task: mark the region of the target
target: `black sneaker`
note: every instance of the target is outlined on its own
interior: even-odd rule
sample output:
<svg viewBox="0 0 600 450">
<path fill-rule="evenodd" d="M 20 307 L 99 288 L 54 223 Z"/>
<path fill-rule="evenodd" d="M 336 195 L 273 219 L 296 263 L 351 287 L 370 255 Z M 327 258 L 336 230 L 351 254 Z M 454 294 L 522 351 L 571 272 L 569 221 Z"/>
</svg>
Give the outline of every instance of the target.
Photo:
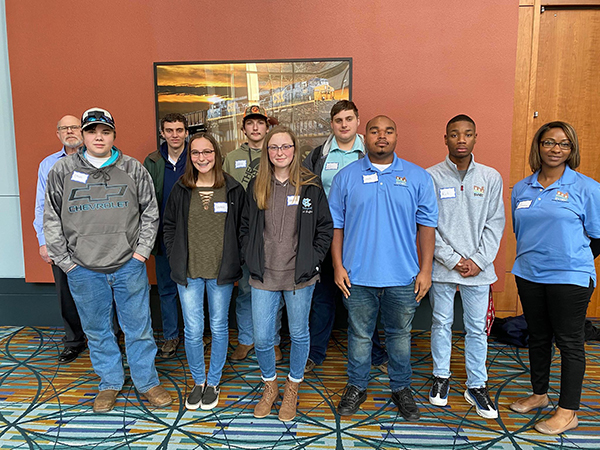
<svg viewBox="0 0 600 450">
<path fill-rule="evenodd" d="M 201 401 L 201 410 L 210 410 L 215 407 L 218 403 L 219 399 L 220 388 L 217 386 L 212 386 L 208 385 L 204 390 Z"/>
<path fill-rule="evenodd" d="M 195 385 L 195 386 L 190 393 L 187 398 L 185 404 L 186 408 L 190 410 L 196 410 L 200 407 L 204 389 L 204 385 Z"/>
<path fill-rule="evenodd" d="M 419 410 L 415 401 L 412 394 L 410 387 L 406 387 L 398 391 L 394 392 L 393 391 L 391 399 L 398 408 L 400 413 L 405 420 L 410 421 L 415 421 L 419 420 L 420 416 Z"/>
<path fill-rule="evenodd" d="M 347 384 L 343 393 L 337 409 L 338 414 L 344 416 L 348 416 L 352 415 L 357 412 L 361 404 L 366 400 L 367 396 L 366 389 L 361 391 L 358 387 L 348 384 Z"/>
<path fill-rule="evenodd" d="M 449 385 L 449 378 L 434 377 L 433 383 L 429 393 L 429 401 L 432 405 L 437 406 L 446 406 L 448 401 Z"/>
<path fill-rule="evenodd" d="M 490 398 L 486 386 L 479 388 L 468 388 L 465 392 L 464 396 L 468 403 L 475 406 L 477 414 L 487 419 L 496 419 L 498 416 L 498 412 L 494 404 Z"/>
</svg>

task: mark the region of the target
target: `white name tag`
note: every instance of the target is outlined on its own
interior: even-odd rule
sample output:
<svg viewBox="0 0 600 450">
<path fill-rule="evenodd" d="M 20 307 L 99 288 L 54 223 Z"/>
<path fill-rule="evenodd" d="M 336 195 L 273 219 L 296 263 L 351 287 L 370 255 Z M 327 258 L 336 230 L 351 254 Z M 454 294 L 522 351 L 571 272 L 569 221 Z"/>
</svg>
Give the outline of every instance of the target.
<svg viewBox="0 0 600 450">
<path fill-rule="evenodd" d="M 227 202 L 215 202 L 214 205 L 214 212 L 217 213 L 226 213 L 228 210 L 228 206 Z"/>
<path fill-rule="evenodd" d="M 367 175 L 363 175 L 363 183 L 365 184 L 370 183 L 374 183 L 378 182 L 378 174 L 374 173 L 376 174 Z"/>
<path fill-rule="evenodd" d="M 328 162 L 327 164 L 326 162 L 325 170 L 338 170 L 339 164 L 338 162 Z"/>
<path fill-rule="evenodd" d="M 245 160 L 236 160 L 235 163 L 235 167 L 236 169 L 241 168 L 246 168 L 247 166 L 247 161 Z"/>
<path fill-rule="evenodd" d="M 439 189 L 439 193 L 440 199 L 456 198 L 456 191 L 454 187 L 450 187 L 446 188 L 441 188 Z"/>
<path fill-rule="evenodd" d="M 525 209 L 530 207 L 532 203 L 532 200 L 525 200 L 527 201 L 522 201 L 517 204 L 517 208 L 515 209 Z"/>
<path fill-rule="evenodd" d="M 74 181 L 82 183 L 86 183 L 88 179 L 89 175 L 89 174 L 82 173 L 80 172 L 74 171 L 71 177 L 71 181 Z"/>
<path fill-rule="evenodd" d="M 287 206 L 291 206 L 298 205 L 299 203 L 299 196 L 289 195 L 287 197 Z"/>
</svg>

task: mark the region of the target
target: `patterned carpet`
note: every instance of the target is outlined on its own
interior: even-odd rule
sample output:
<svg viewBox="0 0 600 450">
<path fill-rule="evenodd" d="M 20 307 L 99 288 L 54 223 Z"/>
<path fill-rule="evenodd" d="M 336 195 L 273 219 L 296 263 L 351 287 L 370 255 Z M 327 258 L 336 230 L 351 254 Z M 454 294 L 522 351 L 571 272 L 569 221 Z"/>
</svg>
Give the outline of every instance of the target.
<svg viewBox="0 0 600 450">
<path fill-rule="evenodd" d="M 61 330 L 52 328 L 0 328 L 0 449 L 206 449 L 213 448 L 236 449 L 543 449 L 600 449 L 600 345 L 587 345 L 588 361 L 578 428 L 558 437 L 544 436 L 533 430 L 532 425 L 538 420 L 549 415 L 557 402 L 558 373 L 554 372 L 551 387 L 551 406 L 539 412 L 525 415 L 514 413 L 506 406 L 529 390 L 527 354 L 525 350 L 491 342 L 489 352 L 489 388 L 499 408 L 500 416 L 497 420 L 486 420 L 479 417 L 464 399 L 464 340 L 462 334 L 456 334 L 452 363 L 453 373 L 449 406 L 440 408 L 430 406 L 427 400 L 431 370 L 428 332 L 413 333 L 413 386 L 422 414 L 421 420 L 414 423 L 404 421 L 391 402 L 387 376 L 378 370 L 372 370 L 368 399 L 354 417 L 341 419 L 334 411 L 346 382 L 345 367 L 346 335 L 336 331 L 326 363 L 307 375 L 300 391 L 299 415 L 293 422 L 283 423 L 277 420 L 276 412 L 266 419 L 255 419 L 251 413 L 258 397 L 259 371 L 254 353 L 246 362 L 226 365 L 223 376 L 220 404 L 212 412 L 189 412 L 183 407 L 186 395 L 192 385 L 182 347 L 174 360 L 158 360 L 157 366 L 161 380 L 177 401 L 168 409 L 152 409 L 134 390 L 129 379 L 120 395 L 115 410 L 106 414 L 93 414 L 92 409 L 98 381 L 91 368 L 88 351 L 70 365 L 59 366 L 56 359 L 61 349 Z M 289 342 L 283 341 L 284 362 L 279 365 L 281 380 L 285 375 Z M 560 366 L 556 361 L 552 366 L 555 371 Z"/>
</svg>

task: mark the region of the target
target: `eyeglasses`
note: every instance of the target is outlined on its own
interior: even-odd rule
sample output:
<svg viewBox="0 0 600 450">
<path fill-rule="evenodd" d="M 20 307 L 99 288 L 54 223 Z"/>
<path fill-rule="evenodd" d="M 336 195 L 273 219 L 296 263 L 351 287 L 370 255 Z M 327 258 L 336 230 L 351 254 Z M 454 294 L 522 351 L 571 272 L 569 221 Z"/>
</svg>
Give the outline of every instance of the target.
<svg viewBox="0 0 600 450">
<path fill-rule="evenodd" d="M 560 149 L 565 150 L 573 149 L 572 148 L 572 144 L 573 143 L 564 141 L 562 142 L 557 142 L 553 140 L 545 140 L 541 142 L 542 147 L 549 149 L 551 149 L 555 146 L 558 145 Z"/>
<path fill-rule="evenodd" d="M 280 146 L 274 145 L 270 145 L 267 147 L 269 151 L 276 152 L 280 150 L 285 151 L 289 150 L 294 147 L 294 144 L 284 144 Z"/>
<path fill-rule="evenodd" d="M 68 131 L 66 130 L 73 131 L 73 132 L 78 130 L 81 129 L 81 126 L 77 125 L 72 125 L 70 126 L 61 126 L 57 127 L 58 131 Z"/>
<path fill-rule="evenodd" d="M 198 158 L 201 154 L 206 158 L 210 157 L 211 156 L 215 153 L 215 150 L 205 150 L 201 151 L 193 150 L 190 153 L 191 157 L 196 158 Z"/>
</svg>

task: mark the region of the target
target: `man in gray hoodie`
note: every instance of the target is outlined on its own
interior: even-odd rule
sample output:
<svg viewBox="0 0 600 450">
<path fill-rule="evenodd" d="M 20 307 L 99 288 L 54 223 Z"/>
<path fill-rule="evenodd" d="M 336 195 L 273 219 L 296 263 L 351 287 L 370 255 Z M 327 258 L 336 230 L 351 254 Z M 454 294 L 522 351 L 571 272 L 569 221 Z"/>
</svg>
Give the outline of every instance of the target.
<svg viewBox="0 0 600 450">
<path fill-rule="evenodd" d="M 125 155 L 113 145 L 116 135 L 115 123 L 110 112 L 99 108 L 93 108 L 84 112 L 81 123 L 84 145 L 78 152 L 60 159 L 49 172 L 46 189 L 43 227 L 49 256 L 56 265 L 67 274 L 68 283 L 87 337 L 91 360 L 95 371 L 100 378 L 99 392 L 94 401 L 93 412 L 106 412 L 112 409 L 125 380 L 122 357 L 112 325 L 114 303 L 118 321 L 125 336 L 126 353 L 132 380 L 137 390 L 156 408 L 171 405 L 172 397 L 160 384 L 154 362 L 157 350 L 151 326 L 149 302 L 149 287 L 145 263 L 153 247 L 157 232 L 159 213 L 152 181 L 149 174 L 138 161 Z"/>
<path fill-rule="evenodd" d="M 434 381 L 429 394 L 429 402 L 436 406 L 446 406 L 448 398 L 452 341 L 452 330 L 455 294 L 458 286 L 464 312 L 463 319 L 466 332 L 465 345 L 465 361 L 467 374 L 465 399 L 476 408 L 477 413 L 484 418 L 493 419 L 498 417 L 497 408 L 491 400 L 486 387 L 487 377 L 486 367 L 487 343 L 486 323 L 489 300 L 490 285 L 497 280 L 493 264 L 498 251 L 505 224 L 504 208 L 502 199 L 503 185 L 501 175 L 494 169 L 475 162 L 472 153 L 477 137 L 474 120 L 465 115 L 458 115 L 448 122 L 444 139 L 449 151 L 445 161 L 427 169 L 434 181 L 439 211 L 439 217 L 436 232 L 432 284 L 429 294 L 433 312 L 431 343 Z"/>
</svg>

